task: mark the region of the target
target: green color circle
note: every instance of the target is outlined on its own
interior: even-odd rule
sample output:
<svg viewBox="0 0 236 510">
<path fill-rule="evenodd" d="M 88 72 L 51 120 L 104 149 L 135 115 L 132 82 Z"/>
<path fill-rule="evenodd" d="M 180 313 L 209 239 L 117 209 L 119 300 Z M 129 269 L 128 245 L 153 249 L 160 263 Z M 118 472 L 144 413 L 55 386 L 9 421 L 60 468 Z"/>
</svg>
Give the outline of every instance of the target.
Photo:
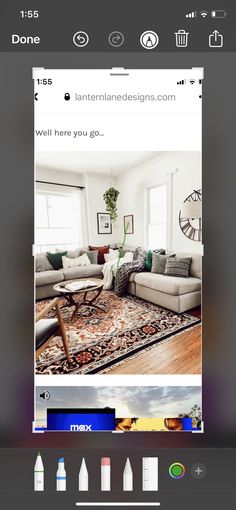
<svg viewBox="0 0 236 510">
<path fill-rule="evenodd" d="M 177 464 L 176 464 L 172 466 L 171 471 L 172 475 L 176 477 L 181 476 L 183 474 L 183 470 L 182 466 L 181 466 Z"/>
</svg>

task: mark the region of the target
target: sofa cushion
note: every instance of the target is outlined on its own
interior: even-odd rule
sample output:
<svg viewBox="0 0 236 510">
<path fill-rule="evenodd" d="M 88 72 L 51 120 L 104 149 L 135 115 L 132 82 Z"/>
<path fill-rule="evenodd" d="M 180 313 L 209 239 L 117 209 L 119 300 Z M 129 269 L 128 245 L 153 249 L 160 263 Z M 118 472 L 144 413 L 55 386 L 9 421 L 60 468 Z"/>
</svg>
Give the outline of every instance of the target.
<svg viewBox="0 0 236 510">
<path fill-rule="evenodd" d="M 135 272 L 132 272 L 129 277 L 129 282 L 131 283 L 135 282 L 135 276 L 139 273 Z"/>
<path fill-rule="evenodd" d="M 80 255 L 86 254 L 87 255 L 89 259 L 91 264 L 98 264 L 98 250 L 91 251 L 81 250 Z"/>
<path fill-rule="evenodd" d="M 151 271 L 153 258 L 153 253 L 165 255 L 165 250 L 163 249 L 157 249 L 153 250 L 149 250 L 146 257 L 145 262 L 145 268 L 147 271 Z"/>
<path fill-rule="evenodd" d="M 166 264 L 164 274 L 168 276 L 181 277 L 189 278 L 190 267 L 192 259 L 193 258 L 180 258 L 169 256 L 166 262 Z"/>
<path fill-rule="evenodd" d="M 90 260 L 91 264 L 97 264 L 98 252 L 99 251 L 89 251 L 89 248 L 87 247 L 81 247 L 83 248 L 79 248 L 68 250 L 67 253 L 67 257 L 72 259 L 77 258 L 82 255 L 84 254 L 88 254 L 87 255 Z M 56 249 L 56 253 L 60 253 L 61 251 L 62 250 Z"/>
<path fill-rule="evenodd" d="M 103 264 L 105 263 L 104 254 L 108 254 L 109 252 L 109 245 L 107 246 L 99 246 L 101 247 L 95 246 L 91 246 L 90 244 L 89 249 L 91 251 L 98 251 L 98 264 Z"/>
<path fill-rule="evenodd" d="M 185 252 L 177 252 L 176 250 L 176 257 L 179 258 L 191 257 L 192 259 L 191 265 L 190 268 L 190 276 L 196 277 L 197 278 L 201 278 L 202 276 L 202 256 L 201 254 Z M 170 255 L 174 253 L 173 251 L 166 250 L 166 253 Z"/>
<path fill-rule="evenodd" d="M 47 256 L 49 260 L 49 261 L 55 270 L 62 268 L 62 256 L 66 256 L 67 255 L 67 251 L 63 251 L 65 252 L 61 252 L 53 253 L 47 252 Z"/>
<path fill-rule="evenodd" d="M 68 269 L 72 267 L 85 266 L 90 265 L 91 263 L 86 253 L 75 258 L 71 258 L 63 256 L 62 257 L 62 261 L 63 269 Z"/>
<path fill-rule="evenodd" d="M 46 254 L 47 253 L 39 253 L 41 254 L 36 254 L 35 260 L 35 264 L 36 272 L 40 272 L 44 271 L 53 270 L 53 266 L 50 263 Z"/>
<path fill-rule="evenodd" d="M 146 257 L 145 262 L 145 268 L 147 271 L 151 271 L 152 263 L 152 250 L 149 250 Z"/>
<path fill-rule="evenodd" d="M 63 273 L 61 271 L 51 270 L 49 271 L 45 271 L 37 273 L 36 274 L 36 286 L 42 286 L 51 284 L 55 284 L 59 282 L 62 282 L 64 279 Z"/>
<path fill-rule="evenodd" d="M 82 266 L 74 267 L 67 269 L 62 269 L 63 275 L 63 279 L 66 280 L 71 280 L 75 278 L 89 278 L 95 276 L 101 276 L 102 274 L 102 270 L 103 266 L 101 265 L 95 264 L 91 264 L 87 266 Z"/>
<path fill-rule="evenodd" d="M 151 272 L 153 273 L 160 274 L 164 274 L 166 265 L 166 262 L 170 259 L 174 258 L 174 255 L 167 255 L 153 252 L 152 263 Z"/>
<path fill-rule="evenodd" d="M 197 278 L 191 277 L 187 278 L 175 277 L 163 275 L 152 273 L 136 273 L 134 280 L 136 284 L 155 290 L 169 294 L 174 295 L 179 295 L 201 290 L 201 280 Z"/>
</svg>

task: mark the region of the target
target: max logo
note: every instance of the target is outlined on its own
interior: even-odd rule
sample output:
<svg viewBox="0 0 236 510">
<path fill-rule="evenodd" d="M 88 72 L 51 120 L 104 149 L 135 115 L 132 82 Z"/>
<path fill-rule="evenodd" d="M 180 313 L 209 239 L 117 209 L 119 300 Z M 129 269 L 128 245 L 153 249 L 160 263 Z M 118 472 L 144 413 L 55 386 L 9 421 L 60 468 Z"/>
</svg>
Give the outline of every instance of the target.
<svg viewBox="0 0 236 510">
<path fill-rule="evenodd" d="M 88 425 L 86 424 L 83 424 L 79 425 L 71 425 L 70 427 L 70 431 L 92 431 L 92 424 Z"/>
</svg>

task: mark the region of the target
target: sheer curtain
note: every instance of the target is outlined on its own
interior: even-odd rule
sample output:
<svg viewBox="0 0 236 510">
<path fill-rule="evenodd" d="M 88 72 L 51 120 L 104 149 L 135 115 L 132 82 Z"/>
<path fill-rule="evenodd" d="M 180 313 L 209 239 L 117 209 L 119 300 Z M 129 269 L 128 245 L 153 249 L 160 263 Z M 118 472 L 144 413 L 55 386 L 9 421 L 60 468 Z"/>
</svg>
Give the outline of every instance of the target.
<svg viewBox="0 0 236 510">
<path fill-rule="evenodd" d="M 87 212 L 86 199 L 86 195 L 85 188 L 83 189 L 78 189 L 77 191 L 78 195 L 78 199 L 79 215 L 78 213 L 79 221 L 79 236 L 80 242 L 79 246 L 82 247 L 87 247 L 89 242 L 88 237 L 88 221 Z"/>
<path fill-rule="evenodd" d="M 163 183 L 149 188 L 148 191 L 148 214 L 147 237 L 147 243 L 149 248 L 153 250 L 156 246 L 164 248 L 167 248 L 167 184 Z"/>
<path fill-rule="evenodd" d="M 66 250 L 87 245 L 87 220 L 85 196 L 84 189 L 78 189 L 71 187 L 37 183 L 36 187 L 35 204 L 35 238 L 36 252 L 55 251 L 59 249 Z"/>
</svg>

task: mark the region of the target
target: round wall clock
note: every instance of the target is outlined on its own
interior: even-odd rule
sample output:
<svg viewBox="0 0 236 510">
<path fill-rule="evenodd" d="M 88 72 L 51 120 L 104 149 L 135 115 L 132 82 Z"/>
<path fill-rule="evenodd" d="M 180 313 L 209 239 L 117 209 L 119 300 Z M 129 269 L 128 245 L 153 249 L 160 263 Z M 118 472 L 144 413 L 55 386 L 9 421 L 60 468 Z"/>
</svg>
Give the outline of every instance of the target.
<svg viewBox="0 0 236 510">
<path fill-rule="evenodd" d="M 190 240 L 195 241 L 202 242 L 202 214 L 201 210 L 202 194 L 201 190 L 194 190 L 184 201 L 181 209 L 179 212 L 179 225 L 184 235 L 190 239 Z"/>
</svg>

